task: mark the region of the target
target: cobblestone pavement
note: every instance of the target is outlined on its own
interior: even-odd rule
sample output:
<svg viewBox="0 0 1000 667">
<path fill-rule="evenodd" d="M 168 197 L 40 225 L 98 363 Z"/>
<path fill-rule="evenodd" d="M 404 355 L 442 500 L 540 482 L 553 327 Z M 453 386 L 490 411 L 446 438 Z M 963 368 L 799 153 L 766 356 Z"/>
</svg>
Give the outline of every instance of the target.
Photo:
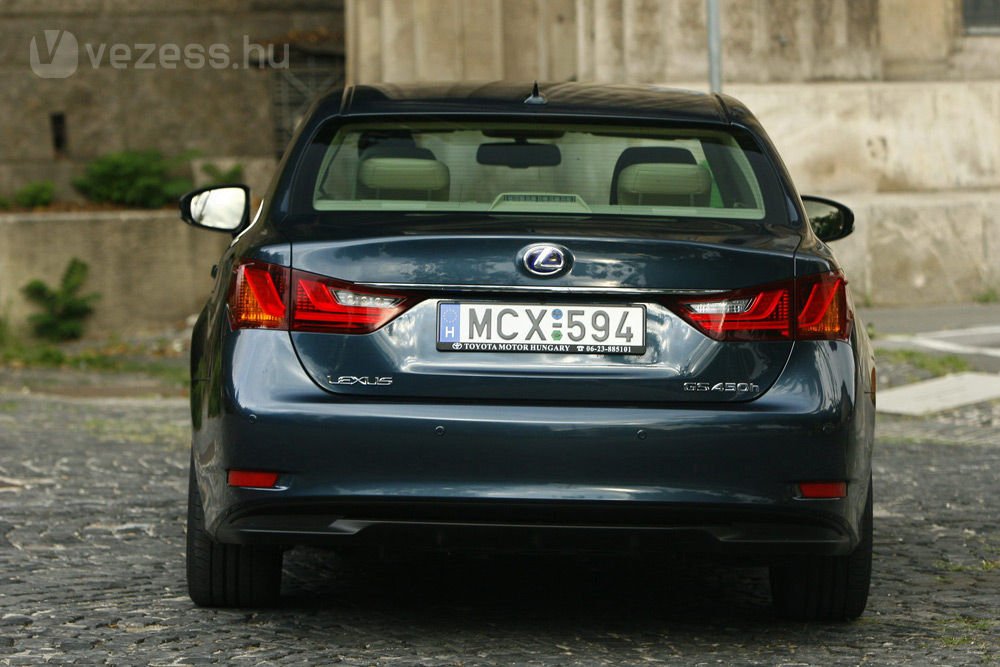
<svg viewBox="0 0 1000 667">
<path fill-rule="evenodd" d="M 377 564 L 343 562 L 323 550 L 297 550 L 286 556 L 285 598 L 279 610 L 257 612 L 195 609 L 185 594 L 183 550 L 187 425 L 184 401 L 56 398 L 0 391 L 0 664 L 251 664 L 452 665 L 499 664 L 556 665 L 665 663 L 683 665 L 997 664 L 1000 660 L 1000 499 L 1000 428 L 992 405 L 927 420 L 882 418 L 876 464 L 876 563 L 870 610 L 856 623 L 811 625 L 776 621 L 769 609 L 765 572 L 700 563 L 648 563 L 502 558 L 485 560 L 437 558 Z"/>
</svg>

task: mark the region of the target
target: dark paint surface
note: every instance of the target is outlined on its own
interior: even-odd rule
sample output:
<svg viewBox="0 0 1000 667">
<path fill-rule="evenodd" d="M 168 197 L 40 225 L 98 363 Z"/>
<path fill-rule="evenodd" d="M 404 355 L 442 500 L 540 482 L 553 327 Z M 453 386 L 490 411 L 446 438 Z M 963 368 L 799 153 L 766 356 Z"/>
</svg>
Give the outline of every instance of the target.
<svg viewBox="0 0 1000 667">
<path fill-rule="evenodd" d="M 773 552 L 797 552 L 809 545 L 840 554 L 854 546 L 870 473 L 874 413 L 871 346 L 859 322 L 849 342 L 718 344 L 692 330 L 652 296 L 621 295 L 620 302 L 646 302 L 658 327 L 646 356 L 631 358 L 528 356 L 518 362 L 489 355 L 454 357 L 434 351 L 423 330 L 432 319 L 435 299 L 453 298 L 449 284 L 533 286 L 512 260 L 528 242 L 559 242 L 575 254 L 573 271 L 544 283 L 583 291 L 565 297 L 589 299 L 586 290 L 609 287 L 664 290 L 729 289 L 837 268 L 830 249 L 813 236 L 787 171 L 750 111 L 731 98 L 647 87 L 542 84 L 548 105 L 522 105 L 531 84 L 366 86 L 330 94 L 314 103 L 281 163 L 258 220 L 240 235 L 222 257 L 216 287 L 195 329 L 192 351 L 193 454 L 210 529 L 225 540 L 302 541 L 316 537 L 303 527 L 302 516 L 319 516 L 319 537 L 337 541 L 324 527 L 346 512 L 371 512 L 381 502 L 403 517 L 428 502 L 439 508 L 462 506 L 465 518 L 488 520 L 494 509 L 530 504 L 535 521 L 558 520 L 561 508 L 613 507 L 624 522 L 644 508 L 657 508 L 661 528 L 689 523 L 731 549 L 746 535 Z M 568 217 L 358 214 L 354 221 L 315 215 L 290 215 L 290 185 L 317 129 L 339 115 L 390 116 L 574 117 L 594 121 L 730 124 L 753 134 L 781 183 L 787 214 L 780 225 L 635 219 L 576 219 Z M 225 301 L 233 265 L 246 256 L 357 282 L 440 285 L 398 321 L 367 337 L 229 329 Z M 676 389 L 685 379 L 745 374 L 758 379 L 761 389 L 754 397 L 691 400 Z M 323 386 L 327 373 L 356 375 L 391 370 L 400 379 L 392 394 L 338 395 Z M 845 500 L 805 502 L 794 497 L 798 480 L 847 479 L 850 496 Z M 226 469 L 279 470 L 283 490 L 232 489 L 225 485 Z M 749 526 L 726 534 L 719 526 Z"/>
</svg>

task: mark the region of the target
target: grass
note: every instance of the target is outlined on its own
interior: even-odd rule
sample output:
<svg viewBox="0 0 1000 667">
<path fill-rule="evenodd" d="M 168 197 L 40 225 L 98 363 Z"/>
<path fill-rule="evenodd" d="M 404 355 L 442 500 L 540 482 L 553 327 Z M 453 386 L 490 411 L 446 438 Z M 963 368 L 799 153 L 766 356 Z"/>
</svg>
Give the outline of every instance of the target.
<svg viewBox="0 0 1000 667">
<path fill-rule="evenodd" d="M 992 560 L 982 559 L 978 566 L 956 563 L 946 560 L 940 560 L 935 563 L 936 568 L 949 572 L 959 573 L 974 572 L 991 572 L 1000 569 L 1000 560 L 996 559 Z"/>
<path fill-rule="evenodd" d="M 974 301 L 978 303 L 989 304 L 1000 302 L 1000 290 L 993 288 L 989 288 L 983 292 L 974 296 Z"/>
<path fill-rule="evenodd" d="M 954 618 L 949 618 L 939 621 L 943 631 L 950 633 L 938 638 L 939 643 L 944 646 L 953 647 L 976 645 L 982 643 L 984 633 L 987 638 L 994 633 L 999 622 L 992 619 L 979 619 L 966 616 L 959 616 Z"/>
<path fill-rule="evenodd" d="M 179 388 L 187 387 L 188 371 L 186 364 L 170 363 L 157 359 L 143 356 L 143 351 L 115 343 L 91 350 L 71 351 L 56 345 L 24 340 L 13 337 L 0 320 L 0 365 L 15 368 L 55 368 L 112 373 L 133 373 L 147 375 Z"/>
<path fill-rule="evenodd" d="M 876 354 L 876 361 L 878 361 L 908 365 L 924 371 L 935 377 L 972 370 L 970 364 L 964 359 L 955 355 L 938 355 L 916 350 L 898 349 L 879 349 Z"/>
</svg>

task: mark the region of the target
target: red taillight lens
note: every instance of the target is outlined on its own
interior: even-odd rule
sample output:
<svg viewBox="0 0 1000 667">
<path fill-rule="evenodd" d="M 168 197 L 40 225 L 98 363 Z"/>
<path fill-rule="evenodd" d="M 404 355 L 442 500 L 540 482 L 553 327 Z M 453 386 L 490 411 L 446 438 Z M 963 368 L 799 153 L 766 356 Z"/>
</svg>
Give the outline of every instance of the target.
<svg viewBox="0 0 1000 667">
<path fill-rule="evenodd" d="M 228 300 L 230 321 L 233 328 L 267 328 L 302 331 L 358 334 L 373 332 L 399 315 L 416 302 L 415 298 L 355 286 L 349 283 L 258 261 L 252 260 L 239 265 L 234 272 Z"/>
<path fill-rule="evenodd" d="M 796 338 L 800 340 L 846 340 L 850 335 L 852 317 L 847 304 L 846 281 L 840 273 L 824 273 L 798 278 L 797 283 L 797 295 L 798 310 Z"/>
<path fill-rule="evenodd" d="M 367 333 L 377 330 L 400 314 L 411 305 L 407 297 L 399 295 L 359 288 L 349 283 L 295 271 L 292 276 L 295 287 L 291 329 L 298 331 L 332 332 L 339 333 Z"/>
<path fill-rule="evenodd" d="M 791 325 L 790 321 L 791 301 L 790 293 L 786 286 L 760 290 L 746 290 L 727 294 L 724 299 L 715 298 L 693 301 L 686 301 L 681 304 L 682 315 L 709 336 L 719 340 L 787 339 L 791 337 Z"/>
<path fill-rule="evenodd" d="M 230 289 L 228 302 L 230 321 L 233 328 L 264 328 L 287 329 L 287 300 L 288 268 L 262 262 L 250 261 L 240 265 L 235 269 Z"/>
<path fill-rule="evenodd" d="M 717 340 L 738 341 L 767 340 L 845 340 L 849 338 L 852 319 L 847 303 L 846 280 L 838 271 L 802 277 L 781 283 L 730 292 L 717 296 L 678 300 L 673 303 L 676 312 L 705 334 Z"/>
</svg>

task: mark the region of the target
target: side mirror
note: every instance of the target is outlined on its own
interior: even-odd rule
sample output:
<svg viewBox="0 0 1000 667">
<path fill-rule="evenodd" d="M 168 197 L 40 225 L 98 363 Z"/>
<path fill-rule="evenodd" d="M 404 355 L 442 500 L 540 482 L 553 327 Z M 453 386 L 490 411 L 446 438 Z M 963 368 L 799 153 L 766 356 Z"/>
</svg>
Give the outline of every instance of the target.
<svg viewBox="0 0 1000 667">
<path fill-rule="evenodd" d="M 211 230 L 234 233 L 247 225 L 249 216 L 250 202 L 250 189 L 244 185 L 234 184 L 232 185 L 217 185 L 192 191 L 183 196 L 179 203 L 181 217 L 183 221 L 194 226 Z"/>
<path fill-rule="evenodd" d="M 805 207 L 805 211 L 815 234 L 823 241 L 828 242 L 840 239 L 849 235 L 854 230 L 854 214 L 849 208 L 838 202 L 824 198 L 812 196 L 802 196 L 801 198 Z"/>
</svg>

